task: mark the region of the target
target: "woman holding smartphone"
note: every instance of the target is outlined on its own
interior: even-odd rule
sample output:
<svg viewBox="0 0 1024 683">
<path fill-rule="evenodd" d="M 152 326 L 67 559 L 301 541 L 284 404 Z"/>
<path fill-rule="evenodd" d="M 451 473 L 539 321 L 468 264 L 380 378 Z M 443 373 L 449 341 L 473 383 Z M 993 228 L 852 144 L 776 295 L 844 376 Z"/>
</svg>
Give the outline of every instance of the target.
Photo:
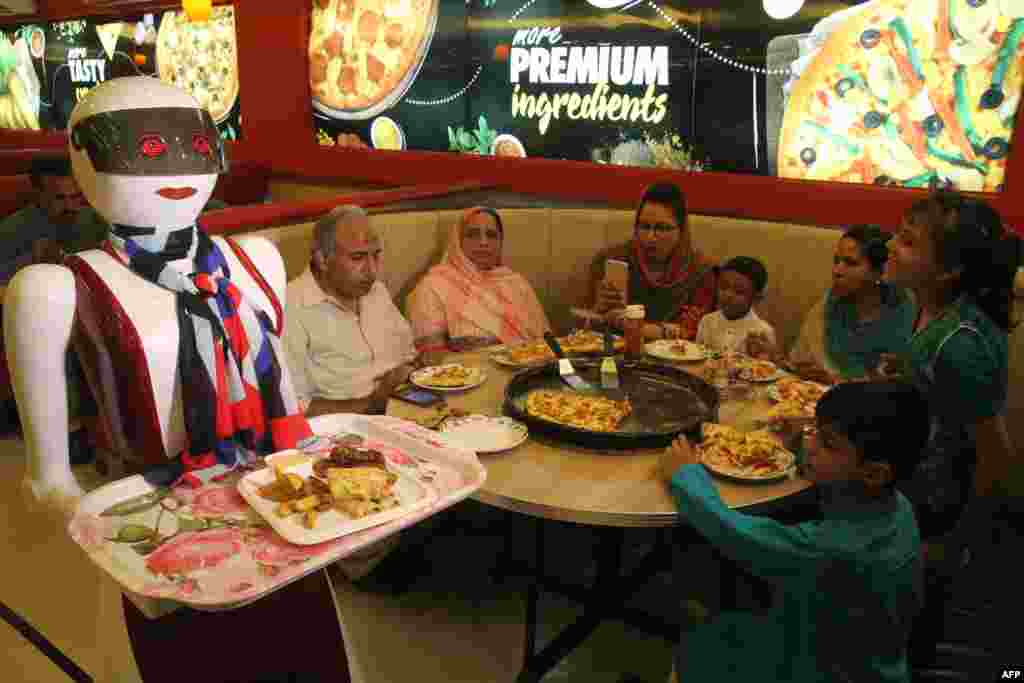
<svg viewBox="0 0 1024 683">
<path fill-rule="evenodd" d="M 644 338 L 651 339 L 671 337 L 693 339 L 701 318 L 714 310 L 717 281 L 714 264 L 693 247 L 688 226 L 685 197 L 677 186 L 670 184 L 655 184 L 646 189 L 637 211 L 634 237 L 629 242 L 603 250 L 595 259 L 591 268 L 591 278 L 594 312 L 607 316 L 613 324 L 621 325 L 621 312 L 628 303 L 645 306 Z M 623 273 L 626 278 L 626 287 L 622 287 Z"/>
</svg>

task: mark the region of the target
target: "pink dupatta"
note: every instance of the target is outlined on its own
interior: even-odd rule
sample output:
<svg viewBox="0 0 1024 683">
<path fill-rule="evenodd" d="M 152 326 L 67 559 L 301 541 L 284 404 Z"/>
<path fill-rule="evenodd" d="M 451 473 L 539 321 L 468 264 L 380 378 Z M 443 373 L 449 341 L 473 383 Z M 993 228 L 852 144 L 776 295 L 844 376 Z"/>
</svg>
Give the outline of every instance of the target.
<svg viewBox="0 0 1024 683">
<path fill-rule="evenodd" d="M 409 312 L 418 339 L 444 333 L 449 339 L 458 336 L 451 331 L 461 320 L 491 334 L 503 343 L 512 344 L 540 337 L 551 327 L 532 287 L 524 277 L 502 264 L 485 272 L 477 268 L 462 250 L 462 227 L 476 214 L 484 211 L 483 207 L 475 207 L 466 211 L 458 222 L 450 227 L 446 251 L 439 265 L 433 266 L 410 297 Z"/>
</svg>

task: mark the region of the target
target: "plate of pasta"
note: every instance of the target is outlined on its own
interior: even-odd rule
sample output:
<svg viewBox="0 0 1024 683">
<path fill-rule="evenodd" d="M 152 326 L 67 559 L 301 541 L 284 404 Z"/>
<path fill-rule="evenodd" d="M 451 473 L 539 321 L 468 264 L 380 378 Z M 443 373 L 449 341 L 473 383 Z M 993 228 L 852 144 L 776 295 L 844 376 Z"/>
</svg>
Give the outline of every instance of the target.
<svg viewBox="0 0 1024 683">
<path fill-rule="evenodd" d="M 767 395 L 777 403 L 773 414 L 782 417 L 814 417 L 817 403 L 828 390 L 828 386 L 791 377 L 780 379 L 775 385 L 768 388 Z"/>
<path fill-rule="evenodd" d="M 728 426 L 712 423 L 704 423 L 702 429 L 703 441 L 696 447 L 699 461 L 715 474 L 731 479 L 754 482 L 772 481 L 790 476 L 796 471 L 796 456 L 783 447 L 778 437 L 772 433 L 764 430 L 744 432 Z"/>
</svg>

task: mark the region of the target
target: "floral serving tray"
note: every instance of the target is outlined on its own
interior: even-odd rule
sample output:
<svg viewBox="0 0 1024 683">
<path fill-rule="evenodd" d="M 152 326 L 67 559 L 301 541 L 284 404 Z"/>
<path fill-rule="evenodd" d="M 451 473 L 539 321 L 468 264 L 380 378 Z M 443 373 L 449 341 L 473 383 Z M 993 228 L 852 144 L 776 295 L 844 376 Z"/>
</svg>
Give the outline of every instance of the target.
<svg viewBox="0 0 1024 683">
<path fill-rule="evenodd" d="M 426 490 L 429 503 L 399 518 L 331 540 L 310 545 L 295 545 L 283 538 L 238 494 L 237 482 L 253 470 L 233 472 L 226 477 L 194 489 L 184 485 L 172 489 L 152 487 L 140 474 L 108 484 L 82 497 L 68 533 L 92 560 L 133 597 L 168 600 L 207 610 L 231 609 L 247 604 L 329 564 L 346 557 L 464 499 L 483 486 L 487 473 L 474 454 L 434 439 L 437 435 L 412 423 L 390 418 L 370 418 L 354 415 L 329 415 L 309 420 L 319 438 L 315 448 L 330 449 L 337 441 L 357 438 L 390 446 L 387 459 Z"/>
</svg>

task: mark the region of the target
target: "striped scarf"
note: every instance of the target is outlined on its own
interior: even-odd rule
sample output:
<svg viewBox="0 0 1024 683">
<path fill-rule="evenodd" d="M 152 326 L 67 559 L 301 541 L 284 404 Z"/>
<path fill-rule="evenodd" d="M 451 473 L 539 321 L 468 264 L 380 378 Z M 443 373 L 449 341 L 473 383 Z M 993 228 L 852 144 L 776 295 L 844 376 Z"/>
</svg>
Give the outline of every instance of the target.
<svg viewBox="0 0 1024 683">
<path fill-rule="evenodd" d="M 283 355 L 279 334 L 265 311 L 253 307 L 231 281 L 231 272 L 222 252 L 209 236 L 193 227 L 175 233 L 178 248 L 155 252 L 142 248 L 137 241 L 115 227 L 110 240 L 128 254 L 130 269 L 145 279 L 176 293 L 176 306 L 180 333 L 178 363 L 188 447 L 181 457 L 185 481 L 196 486 L 198 480 L 188 472 L 220 464 L 229 470 L 251 462 L 253 457 L 292 447 L 313 436 L 302 414 L 281 359 Z M 185 256 L 195 240 L 194 273 L 187 276 L 168 264 L 182 255 L 182 242 Z"/>
</svg>

